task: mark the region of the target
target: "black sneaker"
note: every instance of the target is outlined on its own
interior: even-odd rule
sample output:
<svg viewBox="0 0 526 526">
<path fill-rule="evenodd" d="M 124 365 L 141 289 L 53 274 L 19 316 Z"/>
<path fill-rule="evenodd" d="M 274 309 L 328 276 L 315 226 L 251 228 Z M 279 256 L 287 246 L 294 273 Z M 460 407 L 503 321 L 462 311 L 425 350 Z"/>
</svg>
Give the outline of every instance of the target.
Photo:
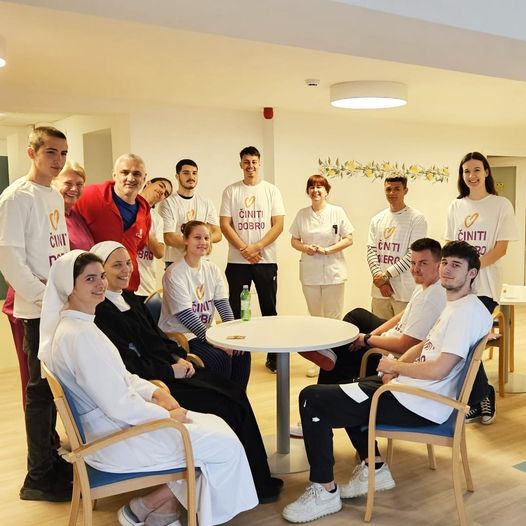
<svg viewBox="0 0 526 526">
<path fill-rule="evenodd" d="M 57 478 L 58 479 L 64 482 L 64 485 L 69 482 L 70 484 L 73 480 L 73 465 L 62 457 L 58 455 L 57 456 L 54 461 L 53 468 Z"/>
<path fill-rule="evenodd" d="M 56 478 L 54 474 L 52 474 L 36 481 L 27 476 L 21 489 L 19 495 L 21 500 L 43 501 L 56 502 L 67 502 L 71 500 L 72 494 L 72 484 Z"/>
<path fill-rule="evenodd" d="M 488 425 L 492 424 L 495 419 L 496 415 L 496 396 L 494 387 L 491 385 L 489 385 L 489 395 L 483 399 L 480 405 L 481 411 L 481 424 Z"/>
<path fill-rule="evenodd" d="M 262 491 L 258 491 L 259 504 L 265 504 L 274 502 L 278 499 L 284 484 L 282 479 L 271 477 L 270 482 L 266 488 Z"/>
<path fill-rule="evenodd" d="M 482 417 L 481 404 L 477 404 L 477 405 L 472 406 L 468 412 L 465 417 L 465 422 L 467 423 L 471 423 L 480 421 Z"/>
<path fill-rule="evenodd" d="M 268 356 L 265 363 L 265 366 L 268 370 L 274 374 L 276 374 L 277 371 L 276 358 L 275 356 Z"/>
</svg>

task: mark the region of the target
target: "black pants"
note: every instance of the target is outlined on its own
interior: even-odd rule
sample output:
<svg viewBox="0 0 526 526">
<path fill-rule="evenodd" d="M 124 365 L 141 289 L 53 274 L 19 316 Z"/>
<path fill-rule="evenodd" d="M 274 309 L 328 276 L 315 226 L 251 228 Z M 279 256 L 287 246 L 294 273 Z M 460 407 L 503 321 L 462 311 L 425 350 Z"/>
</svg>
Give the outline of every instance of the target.
<svg viewBox="0 0 526 526">
<path fill-rule="evenodd" d="M 262 316 L 273 316 L 277 315 L 276 306 L 277 284 L 277 264 L 273 263 L 244 264 L 228 263 L 225 272 L 229 287 L 229 301 L 235 318 L 240 320 L 241 312 L 240 295 L 243 289 L 243 285 L 248 285 L 249 290 L 252 282 L 254 282 L 258 296 L 259 305 Z M 267 358 L 275 364 L 276 362 L 276 353 L 268 353 Z"/>
<path fill-rule="evenodd" d="M 53 471 L 53 464 L 56 457 L 56 440 L 55 436 L 56 412 L 52 394 L 47 381 L 41 377 L 41 368 L 38 356 L 40 319 L 24 319 L 24 351 L 27 355 L 29 374 L 29 379 L 26 390 L 26 396 L 25 419 L 28 453 L 27 463 L 28 467 L 28 476 L 35 481 L 43 479 Z"/>
<path fill-rule="evenodd" d="M 271 478 L 265 448 L 255 416 L 245 391 L 239 386 L 212 372 L 202 369 L 197 369 L 194 376 L 189 379 L 171 379 L 166 381 L 172 394 L 183 407 L 194 411 L 214 414 L 222 418 L 229 425 L 239 438 L 245 450 L 258 495 L 261 499 L 275 494 L 276 490 Z"/>
<path fill-rule="evenodd" d="M 318 384 L 335 384 L 348 382 L 358 377 L 362 358 L 369 347 L 365 347 L 356 351 L 349 351 L 349 344 L 347 344 L 333 349 L 337 356 L 335 368 L 331 371 L 320 370 L 318 380 Z M 386 320 L 380 318 L 363 308 L 356 308 L 346 314 L 343 320 L 358 327 L 359 331 L 366 334 L 369 333 L 384 323 Z M 374 375 L 379 361 L 379 356 L 371 356 L 368 362 L 366 376 Z"/>
<path fill-rule="evenodd" d="M 480 366 L 474 381 L 468 404 L 471 406 L 477 406 L 485 398 L 489 395 L 489 384 L 482 360 Z M 492 314 L 498 304 L 493 299 L 486 296 L 478 296 L 479 299 L 489 311 Z"/>
<path fill-rule="evenodd" d="M 310 482 L 327 483 L 334 479 L 333 470 L 334 462 L 332 432 L 333 428 L 344 428 L 348 434 L 361 459 L 365 460 L 368 456 L 368 422 L 372 395 L 383 384 L 378 377 L 368 377 L 359 382 L 360 388 L 368 395 L 368 399 L 361 403 L 356 402 L 342 391 L 338 385 L 311 385 L 301 391 L 299 397 L 299 404 L 305 447 L 310 466 Z M 392 393 L 384 393 L 380 398 L 378 406 L 377 423 L 406 426 L 424 426 L 433 423 L 428 420 L 412 412 L 399 403 Z M 380 454 L 376 443 L 376 455 Z"/>
</svg>

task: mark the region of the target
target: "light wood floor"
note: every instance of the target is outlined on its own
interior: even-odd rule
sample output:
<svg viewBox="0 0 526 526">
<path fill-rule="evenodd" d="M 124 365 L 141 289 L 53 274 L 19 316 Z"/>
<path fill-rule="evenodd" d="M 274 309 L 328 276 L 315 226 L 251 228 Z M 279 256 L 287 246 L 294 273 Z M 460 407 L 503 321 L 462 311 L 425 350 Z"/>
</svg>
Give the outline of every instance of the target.
<svg viewBox="0 0 526 526">
<path fill-rule="evenodd" d="M 465 499 L 468 517 L 473 526 L 523 526 L 526 522 L 526 473 L 512 466 L 526 461 L 526 394 L 511 394 L 497 400 L 499 413 L 494 424 L 489 426 L 474 424 L 468 426 L 467 439 L 475 490 L 474 494 L 466 494 Z M 377 495 L 372 524 L 413 526 L 457 524 L 455 504 L 452 491 L 450 449 L 437 447 L 438 467 L 436 472 L 428 469 L 425 446 L 411 445 L 399 442 L 395 447 L 395 458 L 391 469 L 398 486 L 394 489 Z M 25 437 L 17 369 L 10 369 L 0 372 L 0 405 L 4 424 L 0 428 L 0 525 L 57 526 L 66 525 L 70 505 L 20 501 L 17 493 L 25 475 Z M 275 429 L 275 377 L 264 369 L 262 355 L 254 355 L 249 391 L 263 434 L 273 433 Z M 263 526 L 288 524 L 280 516 L 283 506 L 301 494 L 308 481 L 308 473 L 284 476 L 285 486 L 282 496 L 276 503 L 260 506 L 233 519 L 228 526 Z M 335 432 L 336 481 L 347 481 L 354 464 L 354 451 L 341 429 Z M 321 526 L 336 526 L 362 523 L 365 499 L 361 498 L 353 502 L 346 500 L 342 512 L 319 520 L 315 524 Z M 298 414 L 296 401 L 299 390 L 313 381 L 305 377 L 306 362 L 294 354 L 291 366 L 291 421 L 296 422 Z M 117 525 L 116 511 L 128 498 L 116 497 L 99 502 L 94 518 L 94 526 Z M 524 351 L 526 340 L 526 309 L 518 310 L 516 346 L 516 369 L 526 375 L 526 355 Z M 496 358 L 485 363 L 490 376 L 496 374 Z M 11 335 L 2 334 L 3 340 Z"/>
</svg>

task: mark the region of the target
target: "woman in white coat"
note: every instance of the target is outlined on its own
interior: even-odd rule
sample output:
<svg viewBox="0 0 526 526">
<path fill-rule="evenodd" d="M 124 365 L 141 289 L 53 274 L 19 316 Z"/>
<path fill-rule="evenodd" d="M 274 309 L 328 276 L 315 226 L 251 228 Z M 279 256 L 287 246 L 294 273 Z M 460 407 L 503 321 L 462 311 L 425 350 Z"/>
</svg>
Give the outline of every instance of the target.
<svg viewBox="0 0 526 526">
<path fill-rule="evenodd" d="M 191 439 L 196 464 L 201 470 L 197 485 L 198 513 L 200 526 L 224 523 L 240 512 L 254 507 L 258 501 L 244 450 L 236 436 L 223 420 L 213 415 L 196 413 L 183 409 L 172 396 L 148 382 L 127 372 L 116 348 L 93 323 L 95 308 L 104 299 L 107 283 L 101 261 L 96 255 L 74 250 L 58 259 L 51 268 L 43 303 L 39 357 L 52 370 L 71 393 L 80 415 L 88 441 L 149 420 L 171 417 L 186 423 Z M 97 469 L 112 472 L 156 471 L 184 466 L 184 452 L 179 434 L 173 429 L 162 429 L 151 433 L 131 438 L 102 450 L 87 458 L 86 462 Z M 124 525 L 164 526 L 170 524 L 177 525 L 180 508 L 179 502 L 185 502 L 185 482 L 177 481 L 161 487 L 142 498 L 133 499 L 130 505 L 119 509 L 119 522 Z"/>
<path fill-rule="evenodd" d="M 320 175 L 313 175 L 307 180 L 306 191 L 311 200 L 311 205 L 298 212 L 290 228 L 292 247 L 301 252 L 300 265 L 300 279 L 309 312 L 312 316 L 319 316 L 337 319 L 341 319 L 344 299 L 344 287 L 347 276 L 346 264 L 343 251 L 352 244 L 352 233 L 354 229 L 342 207 L 327 203 L 327 199 L 331 186 L 326 178 Z"/>
<path fill-rule="evenodd" d="M 311 206 L 301 209 L 297 214 L 290 228 L 292 247 L 301 252 L 299 265 L 302 288 L 310 315 L 337 319 L 341 319 L 344 301 L 344 289 L 347 278 L 346 263 L 343 250 L 352 244 L 352 233 L 354 229 L 342 207 L 327 203 L 327 199 L 331 186 L 327 179 L 320 175 L 313 175 L 307 179 L 306 192 L 311 200 Z M 307 371 L 307 377 L 316 376 L 318 369 L 311 365 Z"/>
</svg>

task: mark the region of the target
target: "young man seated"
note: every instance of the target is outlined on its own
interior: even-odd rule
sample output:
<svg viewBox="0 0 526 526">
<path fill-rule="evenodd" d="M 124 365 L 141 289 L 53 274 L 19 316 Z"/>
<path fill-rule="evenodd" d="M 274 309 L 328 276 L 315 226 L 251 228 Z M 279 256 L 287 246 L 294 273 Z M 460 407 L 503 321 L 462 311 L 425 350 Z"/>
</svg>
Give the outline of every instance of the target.
<svg viewBox="0 0 526 526">
<path fill-rule="evenodd" d="M 385 320 L 362 308 L 354 309 L 345 315 L 344 320 L 357 326 L 360 331 L 358 338 L 350 346 L 346 345 L 334 349 L 337 356 L 335 368 L 331 371 L 320 370 L 318 384 L 330 384 L 346 382 L 358 377 L 362 358 L 366 351 L 372 347 L 384 349 L 396 355 L 401 355 L 411 347 L 421 342 L 427 336 L 446 304 L 446 293 L 439 281 L 439 269 L 441 257 L 441 247 L 438 241 L 428 238 L 423 238 L 411 243 L 411 263 L 410 270 L 416 286 L 409 302 L 404 310 L 390 319 Z M 367 374 L 374 374 L 380 358 L 371 357 L 368 363 Z"/>
<path fill-rule="evenodd" d="M 382 357 L 377 369 L 384 377 L 367 377 L 356 383 L 355 391 L 361 391 L 367 398 L 359 404 L 338 385 L 313 385 L 301 390 L 299 401 L 306 451 L 310 465 L 310 484 L 305 493 L 283 509 L 283 518 L 294 523 L 307 522 L 341 510 L 341 498 L 351 498 L 367 494 L 368 485 L 367 458 L 368 432 L 362 428 L 368 423 L 371 397 L 383 383 L 392 382 L 415 386 L 447 396 L 455 396 L 464 362 L 470 347 L 490 331 L 492 319 L 486 308 L 471 291 L 471 285 L 481 265 L 476 250 L 465 242 L 450 242 L 443 248 L 439 276 L 447 295 L 447 305 L 425 340 L 409 349 L 397 360 Z M 377 422 L 385 424 L 419 426 L 445 422 L 453 410 L 444 404 L 402 393 L 390 393 L 383 394 L 378 403 Z M 345 428 L 362 461 L 354 470 L 350 481 L 340 486 L 335 483 L 333 475 L 334 462 L 332 436 L 332 428 Z M 384 462 L 376 445 L 375 465 L 377 490 L 392 489 L 395 484 L 388 467 Z"/>
</svg>

